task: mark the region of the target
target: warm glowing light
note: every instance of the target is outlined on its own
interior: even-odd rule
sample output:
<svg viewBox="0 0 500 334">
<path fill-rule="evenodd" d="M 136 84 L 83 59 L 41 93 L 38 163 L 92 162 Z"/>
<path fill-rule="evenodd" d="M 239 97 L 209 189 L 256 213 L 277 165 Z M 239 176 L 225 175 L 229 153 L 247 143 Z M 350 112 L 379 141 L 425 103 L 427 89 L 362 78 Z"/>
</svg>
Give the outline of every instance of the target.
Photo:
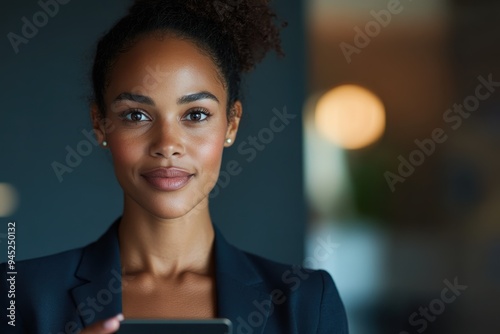
<svg viewBox="0 0 500 334">
<path fill-rule="evenodd" d="M 16 189 L 8 183 L 0 183 L 0 217 L 7 217 L 13 214 L 17 208 L 18 204 L 18 198 Z"/>
<path fill-rule="evenodd" d="M 316 128 L 321 135 L 337 145 L 347 149 L 357 149 L 365 147 L 377 141 L 382 135 L 385 129 L 385 110 L 382 102 L 375 94 L 362 87 L 354 85 L 344 85 L 333 89 L 323 95 L 318 102 L 316 107 L 315 120 Z"/>
</svg>

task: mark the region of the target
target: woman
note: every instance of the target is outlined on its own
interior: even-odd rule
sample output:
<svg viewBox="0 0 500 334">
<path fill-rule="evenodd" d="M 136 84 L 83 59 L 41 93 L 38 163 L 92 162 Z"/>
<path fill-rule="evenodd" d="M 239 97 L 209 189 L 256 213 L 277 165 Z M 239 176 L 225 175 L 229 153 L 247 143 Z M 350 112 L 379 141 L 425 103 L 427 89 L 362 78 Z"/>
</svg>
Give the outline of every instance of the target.
<svg viewBox="0 0 500 334">
<path fill-rule="evenodd" d="M 102 147 L 110 150 L 116 176 L 124 192 L 124 213 L 99 240 L 85 247 L 38 259 L 17 263 L 18 276 L 16 284 L 16 328 L 2 322 L 1 328 L 21 333 L 114 333 L 123 318 L 230 318 L 236 333 L 348 333 L 343 305 L 331 278 L 325 271 L 309 271 L 276 263 L 244 252 L 228 244 L 212 224 L 208 207 L 208 195 L 217 181 L 224 149 L 234 143 L 242 113 L 242 105 L 239 99 L 240 77 L 243 72 L 251 70 L 271 48 L 281 53 L 278 27 L 273 24 L 275 18 L 266 1 L 193 1 L 143 0 L 134 3 L 127 16 L 117 23 L 98 43 L 93 70 L 94 101 L 91 108 L 91 115 L 96 136 Z M 4 279 L 2 294 L 2 310 L 9 307 Z"/>
</svg>

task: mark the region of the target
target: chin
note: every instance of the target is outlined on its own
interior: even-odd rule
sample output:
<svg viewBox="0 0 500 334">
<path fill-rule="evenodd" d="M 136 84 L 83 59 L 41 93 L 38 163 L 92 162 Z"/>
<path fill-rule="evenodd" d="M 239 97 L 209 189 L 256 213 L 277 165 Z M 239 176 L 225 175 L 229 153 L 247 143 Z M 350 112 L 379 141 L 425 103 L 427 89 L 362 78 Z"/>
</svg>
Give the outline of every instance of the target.
<svg viewBox="0 0 500 334">
<path fill-rule="evenodd" d="M 195 208 L 191 208 L 191 210 L 187 210 L 182 208 L 155 208 L 151 210 L 148 210 L 150 214 L 157 218 L 161 220 L 174 220 L 181 219 L 187 216 L 188 215 L 192 215 L 196 216 L 197 214 L 198 207 L 193 207 Z"/>
<path fill-rule="evenodd" d="M 138 203 L 143 209 L 159 219 L 164 219 L 168 220 L 177 219 L 187 216 L 185 215 L 195 216 L 200 214 L 208 209 L 208 201 L 205 199 L 201 199 L 195 202 L 192 197 L 181 196 L 176 198 L 169 196 L 166 198 L 155 198 L 152 200 L 145 203 Z"/>
</svg>

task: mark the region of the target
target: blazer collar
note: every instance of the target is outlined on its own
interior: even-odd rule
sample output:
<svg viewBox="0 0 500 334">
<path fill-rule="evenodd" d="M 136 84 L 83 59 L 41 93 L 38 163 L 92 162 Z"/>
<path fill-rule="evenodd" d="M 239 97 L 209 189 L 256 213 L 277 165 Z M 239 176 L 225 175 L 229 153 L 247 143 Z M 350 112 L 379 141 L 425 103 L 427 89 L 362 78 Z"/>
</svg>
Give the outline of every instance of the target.
<svg viewBox="0 0 500 334">
<path fill-rule="evenodd" d="M 72 289 L 72 295 L 80 317 L 83 324 L 87 326 L 99 320 L 103 320 L 114 316 L 122 311 L 121 277 L 120 258 L 118 236 L 118 229 L 119 219 L 117 219 L 100 238 L 96 241 L 83 248 L 81 261 L 76 271 L 75 276 L 87 282 Z"/>
<path fill-rule="evenodd" d="M 255 334 L 262 333 L 269 316 L 259 306 L 264 302 L 271 303 L 271 296 L 264 286 L 262 278 L 244 253 L 227 242 L 218 228 L 214 225 L 215 235 L 214 248 L 215 252 L 218 317 L 231 319 L 234 328 L 242 327 L 251 328 Z M 103 235 L 95 242 L 87 246 L 83 250 L 82 258 L 75 275 L 86 282 L 72 290 L 72 294 L 75 304 L 78 308 L 82 323 L 87 326 L 96 321 L 111 317 L 122 311 L 122 302 L 121 285 L 127 282 L 122 282 L 118 233 L 118 227 L 120 219 L 117 219 Z"/>
<path fill-rule="evenodd" d="M 237 327 L 241 329 L 246 328 L 246 332 L 258 334 L 262 333 L 266 324 L 269 315 L 267 311 L 262 308 L 264 302 L 268 305 L 272 305 L 271 296 L 264 286 L 263 280 L 246 255 L 242 251 L 231 245 L 227 242 L 218 228 L 214 226 L 215 232 L 216 285 L 217 289 L 218 305 L 218 316 L 222 318 L 227 318 L 232 321 L 235 334 Z"/>
</svg>

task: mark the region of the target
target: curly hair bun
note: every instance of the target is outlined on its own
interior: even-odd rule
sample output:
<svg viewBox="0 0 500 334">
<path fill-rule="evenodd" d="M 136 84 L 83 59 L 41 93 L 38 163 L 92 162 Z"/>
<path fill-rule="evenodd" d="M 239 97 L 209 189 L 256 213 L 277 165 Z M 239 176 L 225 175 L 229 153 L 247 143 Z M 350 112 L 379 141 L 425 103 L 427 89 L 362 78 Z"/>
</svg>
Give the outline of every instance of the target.
<svg viewBox="0 0 500 334">
<path fill-rule="evenodd" d="M 141 0 L 136 0 L 129 11 L 129 15 L 141 15 L 145 12 L 154 13 L 161 19 L 162 13 L 173 10 L 188 12 L 191 16 L 211 22 L 214 28 L 214 33 L 222 34 L 228 37 L 233 43 L 234 50 L 236 51 L 241 71 L 246 72 L 254 68 L 265 56 L 269 51 L 274 50 L 280 56 L 284 55 L 281 45 L 280 30 L 286 26 L 286 22 L 279 22 L 276 14 L 269 6 L 269 0 Z"/>
<path fill-rule="evenodd" d="M 103 115 L 106 111 L 104 96 L 109 80 L 109 74 L 116 59 L 123 53 L 130 49 L 141 36 L 156 33 L 171 32 L 182 38 L 190 39 L 211 57 L 224 79 L 228 94 L 228 109 L 239 98 L 241 78 L 241 73 L 251 71 L 265 56 L 270 50 L 275 50 L 279 56 L 283 56 L 280 38 L 280 31 L 287 23 L 277 24 L 278 18 L 269 5 L 270 0 L 135 0 L 127 15 L 117 22 L 98 42 L 92 72 L 94 100 Z"/>
</svg>

